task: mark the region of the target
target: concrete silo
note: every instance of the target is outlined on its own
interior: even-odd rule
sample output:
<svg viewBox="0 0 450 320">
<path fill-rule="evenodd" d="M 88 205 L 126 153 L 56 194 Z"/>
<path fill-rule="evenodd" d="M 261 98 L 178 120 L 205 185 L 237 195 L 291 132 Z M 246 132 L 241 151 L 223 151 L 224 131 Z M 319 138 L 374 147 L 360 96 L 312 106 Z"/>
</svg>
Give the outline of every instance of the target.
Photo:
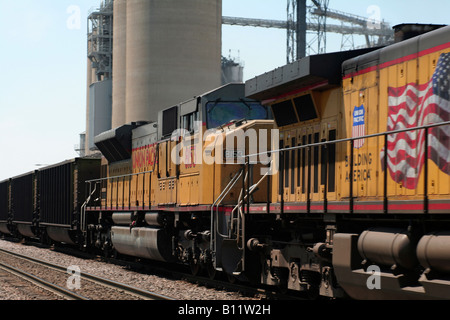
<svg viewBox="0 0 450 320">
<path fill-rule="evenodd" d="M 125 106 L 126 102 L 126 41 L 127 1 L 125 0 L 114 0 L 113 35 L 113 90 L 112 113 L 112 128 L 116 128 L 122 125 L 126 120 Z"/>
<path fill-rule="evenodd" d="M 125 83 L 126 91 L 126 117 L 120 121 L 119 116 L 113 115 L 113 122 L 115 126 L 140 120 L 157 121 L 157 111 L 186 100 L 197 94 L 221 86 L 221 39 L 222 17 L 222 0 L 191 0 L 187 1 L 173 0 L 127 0 L 126 5 L 126 25 L 122 25 L 123 19 L 115 19 L 115 29 L 126 30 L 126 59 L 114 52 L 114 78 L 119 71 L 119 78 L 124 75 L 120 73 L 124 66 L 120 64 L 125 63 L 126 75 Z M 121 97 L 121 93 L 113 92 L 115 98 Z M 115 34 L 114 41 L 120 43 L 122 38 L 117 39 Z M 114 85 L 114 91 L 118 86 L 120 91 L 122 86 Z M 117 1 L 117 8 L 121 1 Z M 123 10 L 118 12 L 123 15 Z"/>
</svg>

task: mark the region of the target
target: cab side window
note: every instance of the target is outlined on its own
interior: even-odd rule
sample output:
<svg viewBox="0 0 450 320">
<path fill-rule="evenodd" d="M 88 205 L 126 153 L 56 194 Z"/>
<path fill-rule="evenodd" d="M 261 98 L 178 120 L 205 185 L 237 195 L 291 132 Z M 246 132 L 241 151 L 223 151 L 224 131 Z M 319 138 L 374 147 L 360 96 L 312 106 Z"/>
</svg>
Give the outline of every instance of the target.
<svg viewBox="0 0 450 320">
<path fill-rule="evenodd" d="M 196 120 L 197 122 L 199 118 L 198 116 L 198 112 L 194 112 L 192 113 L 187 114 L 183 116 L 182 115 L 181 123 L 181 127 L 187 131 L 193 133 L 193 132 L 198 130 L 198 128 L 196 126 Z"/>
</svg>

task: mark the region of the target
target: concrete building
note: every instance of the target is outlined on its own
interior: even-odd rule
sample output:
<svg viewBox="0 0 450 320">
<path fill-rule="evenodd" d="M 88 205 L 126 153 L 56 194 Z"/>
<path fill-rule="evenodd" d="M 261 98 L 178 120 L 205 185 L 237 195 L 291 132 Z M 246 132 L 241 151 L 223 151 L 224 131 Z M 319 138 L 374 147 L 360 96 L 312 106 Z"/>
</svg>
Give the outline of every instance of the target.
<svg viewBox="0 0 450 320">
<path fill-rule="evenodd" d="M 135 121 L 156 121 L 158 111 L 191 98 L 195 95 L 219 87 L 221 82 L 222 0 L 191 0 L 187 1 L 169 0 L 103 0 L 99 9 L 89 15 L 88 46 L 88 84 L 86 146 L 88 154 L 94 148 L 93 141 L 94 136 L 104 131 Z M 100 119 L 99 111 L 108 113 L 109 107 L 111 120 L 109 128 L 105 127 L 107 115 Z M 110 107 L 108 97 L 99 98 L 89 96 L 93 94 L 109 95 L 111 93 L 112 97 Z M 110 93 L 106 86 L 110 81 L 112 88 Z M 99 50 L 94 55 L 94 44 Z M 106 66 L 110 67 L 109 72 L 102 68 Z M 107 81 L 101 85 L 97 83 Z"/>
<path fill-rule="evenodd" d="M 190 98 L 196 94 L 221 86 L 221 46 L 222 0 L 192 0 L 188 1 L 170 0 L 127 0 L 126 5 L 126 26 L 115 26 L 121 29 L 126 28 L 126 58 L 116 63 L 126 63 L 126 82 L 125 119 L 117 119 L 124 114 L 113 109 L 113 122 L 123 124 L 141 120 L 156 121 L 158 111 Z M 123 23 L 123 19 L 117 19 L 115 23 Z M 117 12 L 119 17 L 123 17 L 123 12 Z M 119 66 L 119 70 L 123 70 L 123 66 Z M 125 6 L 119 8 L 124 10 Z M 113 48 L 118 48 L 119 44 Z"/>
</svg>

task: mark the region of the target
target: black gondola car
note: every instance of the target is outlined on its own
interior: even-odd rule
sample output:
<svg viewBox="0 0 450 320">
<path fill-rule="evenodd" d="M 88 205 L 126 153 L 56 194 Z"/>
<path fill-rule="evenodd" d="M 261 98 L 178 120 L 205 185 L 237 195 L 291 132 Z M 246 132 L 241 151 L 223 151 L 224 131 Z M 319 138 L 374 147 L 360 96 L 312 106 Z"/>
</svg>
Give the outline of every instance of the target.
<svg viewBox="0 0 450 320">
<path fill-rule="evenodd" d="M 81 208 L 86 198 L 86 180 L 95 179 L 100 177 L 100 173 L 101 159 L 77 158 L 44 168 L 39 171 L 39 192 L 40 196 L 39 211 L 39 226 L 42 231 L 44 228 L 48 236 L 54 241 L 72 244 L 78 243 L 77 238 L 80 228 L 80 218 Z"/>
<path fill-rule="evenodd" d="M 37 199 L 36 194 L 37 190 L 36 173 L 35 171 L 12 178 L 10 184 L 11 192 L 10 203 L 12 223 L 20 234 L 25 237 L 33 237 L 37 236 Z"/>
<path fill-rule="evenodd" d="M 10 225 L 11 221 L 10 214 L 10 206 L 9 202 L 10 194 L 9 189 L 10 191 L 10 181 L 9 179 L 0 182 L 0 232 L 4 234 L 11 234 Z"/>
</svg>

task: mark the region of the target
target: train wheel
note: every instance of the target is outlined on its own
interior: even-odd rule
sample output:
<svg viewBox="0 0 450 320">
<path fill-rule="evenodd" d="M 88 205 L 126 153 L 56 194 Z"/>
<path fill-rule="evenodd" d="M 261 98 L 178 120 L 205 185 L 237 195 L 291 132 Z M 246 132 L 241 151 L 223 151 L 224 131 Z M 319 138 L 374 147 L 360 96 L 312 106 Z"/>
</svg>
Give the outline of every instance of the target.
<svg viewBox="0 0 450 320">
<path fill-rule="evenodd" d="M 112 255 L 112 251 L 110 247 L 105 246 L 102 250 L 104 260 L 105 259 L 107 259 L 111 257 Z"/>
<path fill-rule="evenodd" d="M 209 278 L 212 280 L 216 277 L 217 272 L 212 262 L 208 263 L 206 267 Z"/>
<path fill-rule="evenodd" d="M 229 283 L 233 284 L 237 282 L 237 278 L 233 275 L 231 275 L 227 273 L 226 274 L 227 278 L 229 282 Z"/>
<path fill-rule="evenodd" d="M 191 260 L 189 264 L 192 275 L 196 276 L 200 273 L 201 269 L 201 267 L 197 260 Z"/>
</svg>

